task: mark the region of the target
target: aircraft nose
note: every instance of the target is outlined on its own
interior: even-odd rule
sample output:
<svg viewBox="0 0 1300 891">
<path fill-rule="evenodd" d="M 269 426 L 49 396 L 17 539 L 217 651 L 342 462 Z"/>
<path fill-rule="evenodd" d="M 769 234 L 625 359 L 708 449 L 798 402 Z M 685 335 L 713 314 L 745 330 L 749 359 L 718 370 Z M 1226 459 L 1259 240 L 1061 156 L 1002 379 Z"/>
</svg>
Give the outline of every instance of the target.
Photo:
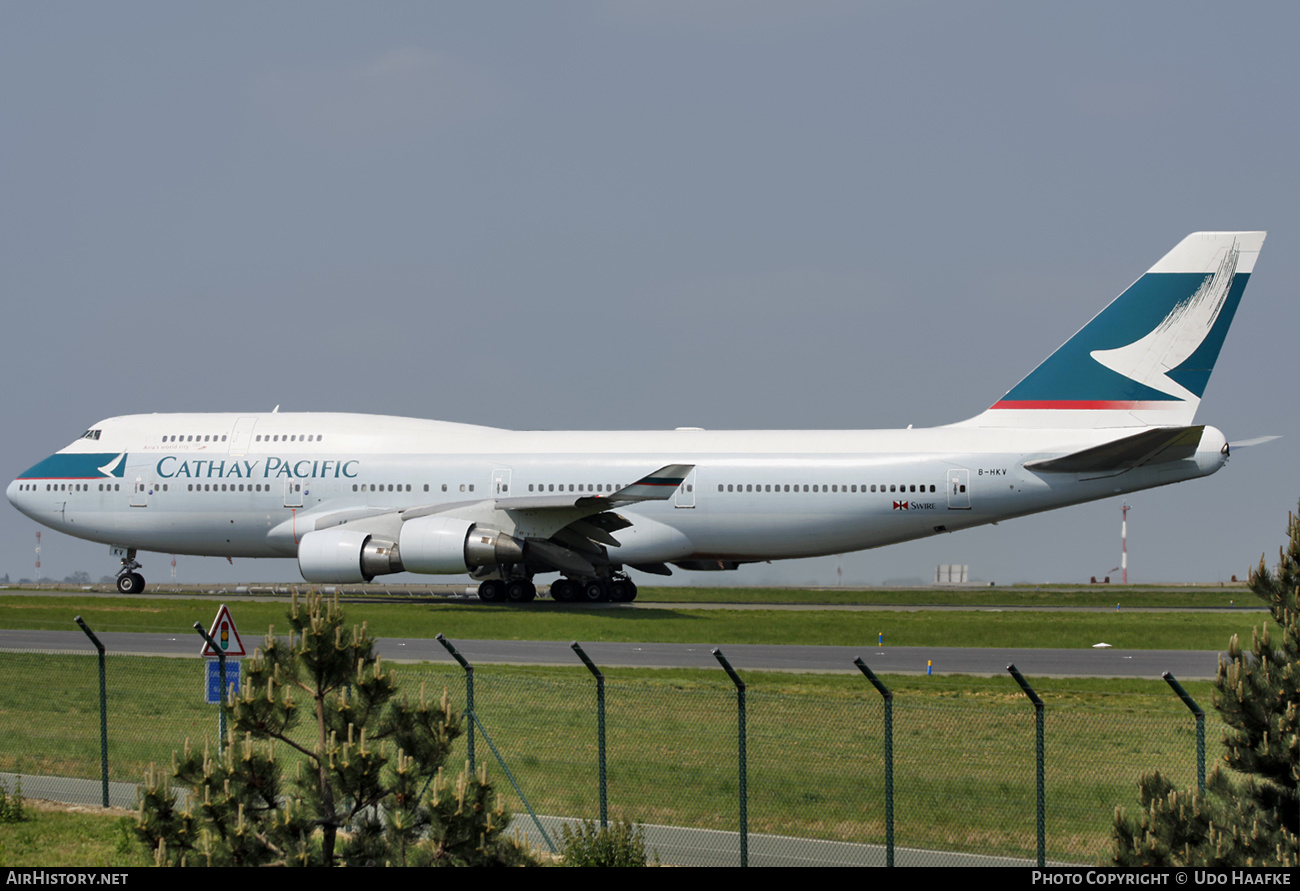
<svg viewBox="0 0 1300 891">
<path fill-rule="evenodd" d="M 13 506 L 21 511 L 23 510 L 22 500 L 23 492 L 20 487 L 19 480 L 14 480 L 7 486 L 6 495 L 9 501 Z"/>
</svg>

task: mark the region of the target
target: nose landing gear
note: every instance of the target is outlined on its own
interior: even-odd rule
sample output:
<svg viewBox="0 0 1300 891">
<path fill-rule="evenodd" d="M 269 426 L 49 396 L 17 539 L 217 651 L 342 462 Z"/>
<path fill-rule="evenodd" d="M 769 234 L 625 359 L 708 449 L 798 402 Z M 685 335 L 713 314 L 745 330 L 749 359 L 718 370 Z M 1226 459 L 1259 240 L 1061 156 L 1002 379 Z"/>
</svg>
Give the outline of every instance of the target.
<svg viewBox="0 0 1300 891">
<path fill-rule="evenodd" d="M 136 549 L 126 549 L 121 559 L 121 567 L 116 578 L 116 586 L 119 593 L 130 594 L 140 593 L 145 587 L 145 578 L 135 570 L 142 568 L 142 564 L 136 561 Z M 113 553 L 121 553 L 123 549 L 115 548 Z"/>
</svg>

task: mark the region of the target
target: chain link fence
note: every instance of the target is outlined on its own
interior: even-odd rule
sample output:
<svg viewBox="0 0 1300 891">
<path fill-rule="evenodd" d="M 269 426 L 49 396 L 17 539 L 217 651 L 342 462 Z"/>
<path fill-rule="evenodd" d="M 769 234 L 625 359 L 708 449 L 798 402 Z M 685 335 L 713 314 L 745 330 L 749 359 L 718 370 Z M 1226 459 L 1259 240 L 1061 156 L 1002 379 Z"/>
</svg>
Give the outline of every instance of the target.
<svg viewBox="0 0 1300 891">
<path fill-rule="evenodd" d="M 446 689 L 461 708 L 472 673 L 474 708 L 452 760 L 485 762 L 523 834 L 543 848 L 559 843 L 559 824 L 567 820 L 626 819 L 643 825 L 647 846 L 664 863 L 706 865 L 1000 865 L 1037 863 L 1040 857 L 1035 709 L 1021 690 L 973 678 L 948 685 L 959 693 L 894 695 L 888 718 L 885 699 L 863 676 L 814 691 L 784 692 L 770 684 L 739 689 L 719 670 L 717 682 L 647 671 L 603 680 L 603 748 L 596 677 L 562 670 L 483 666 L 469 673 L 451 662 L 396 665 L 402 688 L 414 693 L 422 683 L 433 697 Z M 101 748 L 98 664 L 94 653 L 0 651 L 0 779 L 11 789 L 20 780 L 24 796 L 99 804 L 106 787 L 111 804 L 133 808 L 136 786 L 152 763 L 165 768 L 187 738 L 197 745 L 216 737 L 217 708 L 203 703 L 203 660 L 107 654 L 107 749 Z M 1123 695 L 1079 702 L 1050 697 L 1045 712 L 1042 836 L 1046 863 L 1093 864 L 1106 861 L 1115 807 L 1136 807 L 1138 775 L 1156 768 L 1183 787 L 1197 783 L 1195 719 L 1170 691 L 1167 703 L 1125 708 Z M 886 760 L 886 734 L 892 734 L 892 759 Z M 1210 741 L 1220 737 L 1211 715 Z"/>
</svg>

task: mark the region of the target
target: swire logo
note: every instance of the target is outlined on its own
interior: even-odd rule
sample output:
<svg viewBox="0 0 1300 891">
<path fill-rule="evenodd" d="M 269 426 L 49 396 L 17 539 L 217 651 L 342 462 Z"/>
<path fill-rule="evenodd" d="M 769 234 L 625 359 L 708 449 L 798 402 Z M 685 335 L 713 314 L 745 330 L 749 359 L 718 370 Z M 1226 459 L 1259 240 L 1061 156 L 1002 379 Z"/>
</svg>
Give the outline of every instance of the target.
<svg viewBox="0 0 1300 891">
<path fill-rule="evenodd" d="M 896 510 L 908 510 L 909 506 L 909 502 L 905 501 L 893 501 L 893 508 Z"/>
</svg>

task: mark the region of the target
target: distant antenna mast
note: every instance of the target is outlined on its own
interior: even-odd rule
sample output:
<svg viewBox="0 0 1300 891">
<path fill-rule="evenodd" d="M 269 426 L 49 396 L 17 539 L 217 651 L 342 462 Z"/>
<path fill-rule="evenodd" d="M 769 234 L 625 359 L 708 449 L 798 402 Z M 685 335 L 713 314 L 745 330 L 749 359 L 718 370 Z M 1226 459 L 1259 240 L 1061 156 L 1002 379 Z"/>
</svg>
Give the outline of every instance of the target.
<svg viewBox="0 0 1300 891">
<path fill-rule="evenodd" d="M 41 532 L 37 530 L 36 534 L 35 560 L 36 578 L 35 580 L 39 582 L 40 576 L 41 558 Z"/>
<path fill-rule="evenodd" d="M 1127 514 L 1129 507 L 1125 501 L 1121 507 L 1122 513 L 1121 534 L 1122 548 L 1121 559 L 1122 583 L 1127 585 Z"/>
<path fill-rule="evenodd" d="M 177 562 L 174 554 L 171 561 L 171 578 L 173 583 L 175 583 L 176 577 L 176 570 Z"/>
</svg>

